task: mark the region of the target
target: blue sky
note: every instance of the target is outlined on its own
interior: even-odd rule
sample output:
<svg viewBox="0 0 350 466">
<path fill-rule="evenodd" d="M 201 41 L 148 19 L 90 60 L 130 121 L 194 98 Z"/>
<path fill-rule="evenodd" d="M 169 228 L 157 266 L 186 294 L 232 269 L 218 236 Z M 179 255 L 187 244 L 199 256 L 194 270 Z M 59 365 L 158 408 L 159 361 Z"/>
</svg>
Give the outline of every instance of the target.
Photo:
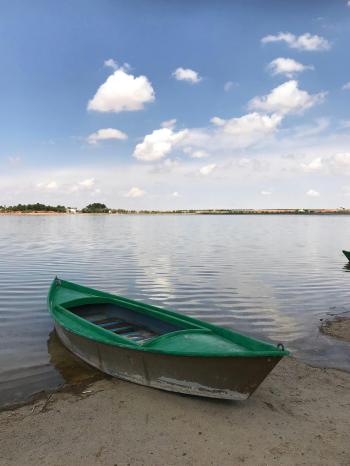
<svg viewBox="0 0 350 466">
<path fill-rule="evenodd" d="M 194 1 L 39 1 L 27 2 L 11 0 L 3 2 L 0 22 L 1 86 L 2 92 L 0 118 L 0 204 L 15 204 L 19 202 L 41 202 L 81 206 L 98 200 L 112 207 L 142 208 L 289 207 L 334 207 L 350 205 L 350 64 L 349 60 L 350 26 L 350 4 L 347 0 L 331 1 Z"/>
</svg>

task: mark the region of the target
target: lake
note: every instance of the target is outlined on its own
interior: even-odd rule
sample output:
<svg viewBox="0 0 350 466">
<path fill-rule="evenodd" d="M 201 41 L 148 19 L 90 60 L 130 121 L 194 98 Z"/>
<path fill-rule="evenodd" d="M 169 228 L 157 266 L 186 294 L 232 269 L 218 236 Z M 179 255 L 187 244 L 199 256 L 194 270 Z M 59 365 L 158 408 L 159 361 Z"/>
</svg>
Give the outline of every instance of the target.
<svg viewBox="0 0 350 466">
<path fill-rule="evenodd" d="M 53 324 L 47 310 L 46 298 L 49 285 L 55 276 L 171 309 L 272 342 L 283 342 L 297 358 L 314 365 L 350 369 L 350 344 L 332 339 L 319 333 L 320 320 L 335 315 L 350 313 L 350 266 L 340 250 L 350 248 L 350 216 L 265 215 L 261 216 L 195 215 L 63 215 L 59 216 L 0 216 L 0 405 L 24 400 L 34 393 L 63 385 L 67 373 L 74 377 L 83 366 L 72 360 L 67 371 L 62 369 L 70 356 L 63 349 L 53 333 Z"/>
</svg>

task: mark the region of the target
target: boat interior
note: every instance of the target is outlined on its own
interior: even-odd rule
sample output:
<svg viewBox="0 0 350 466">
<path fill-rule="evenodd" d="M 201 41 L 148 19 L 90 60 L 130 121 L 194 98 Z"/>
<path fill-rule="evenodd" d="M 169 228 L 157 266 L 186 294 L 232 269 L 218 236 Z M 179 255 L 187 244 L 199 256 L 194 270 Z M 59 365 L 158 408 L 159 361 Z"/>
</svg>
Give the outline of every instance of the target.
<svg viewBox="0 0 350 466">
<path fill-rule="evenodd" d="M 149 340 L 159 336 L 188 328 L 187 326 L 181 326 L 170 323 L 149 315 L 140 313 L 111 303 L 98 303 L 94 304 L 86 304 L 78 306 L 66 307 L 69 311 L 104 329 L 141 344 Z"/>
</svg>

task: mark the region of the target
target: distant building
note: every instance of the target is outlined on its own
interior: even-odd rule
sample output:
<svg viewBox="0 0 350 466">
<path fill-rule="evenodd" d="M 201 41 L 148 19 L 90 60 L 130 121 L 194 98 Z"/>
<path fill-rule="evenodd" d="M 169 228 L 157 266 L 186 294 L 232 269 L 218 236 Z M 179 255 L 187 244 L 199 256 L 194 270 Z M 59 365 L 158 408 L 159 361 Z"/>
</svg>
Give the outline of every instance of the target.
<svg viewBox="0 0 350 466">
<path fill-rule="evenodd" d="M 72 214 L 76 214 L 78 210 L 77 208 L 73 207 L 67 207 L 66 212 Z"/>
</svg>

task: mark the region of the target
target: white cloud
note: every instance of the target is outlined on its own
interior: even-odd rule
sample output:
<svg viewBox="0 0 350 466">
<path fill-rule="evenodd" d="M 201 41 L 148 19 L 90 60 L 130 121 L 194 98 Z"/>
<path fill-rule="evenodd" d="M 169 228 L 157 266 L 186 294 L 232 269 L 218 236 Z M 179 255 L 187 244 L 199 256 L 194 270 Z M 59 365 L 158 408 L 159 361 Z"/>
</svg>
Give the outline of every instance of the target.
<svg viewBox="0 0 350 466">
<path fill-rule="evenodd" d="M 325 158 L 325 161 L 329 167 L 331 171 L 342 174 L 345 172 L 349 173 L 350 169 L 350 152 L 345 152 L 341 153 L 337 153 L 333 156 L 331 156 L 327 158 Z"/>
<path fill-rule="evenodd" d="M 183 150 L 183 152 L 189 155 L 190 155 L 190 157 L 199 159 L 200 158 L 204 158 L 209 157 L 209 153 L 204 150 L 196 150 L 191 147 L 185 147 Z"/>
<path fill-rule="evenodd" d="M 211 164 L 204 166 L 199 170 L 200 174 L 206 176 L 213 172 L 213 170 L 215 170 L 217 166 L 216 164 Z"/>
<path fill-rule="evenodd" d="M 322 170 L 324 167 L 324 165 L 321 157 L 318 157 L 308 163 L 302 163 L 301 166 L 304 172 L 316 172 Z"/>
<path fill-rule="evenodd" d="M 195 84 L 195 83 L 199 83 L 202 79 L 197 72 L 191 69 L 185 69 L 181 67 L 179 67 L 173 72 L 173 76 L 174 76 L 176 80 L 186 81 Z"/>
<path fill-rule="evenodd" d="M 78 183 L 79 185 L 80 186 L 84 188 L 90 188 L 94 187 L 95 183 L 95 179 L 93 178 L 88 178 Z"/>
<path fill-rule="evenodd" d="M 73 184 L 69 187 L 68 191 L 72 193 L 83 192 L 87 192 L 99 194 L 102 191 L 98 188 L 96 188 L 96 185 L 95 178 L 87 178 L 77 183 Z"/>
<path fill-rule="evenodd" d="M 194 158 L 205 158 L 209 156 L 208 152 L 207 152 L 203 150 L 196 150 L 191 153 L 191 157 Z"/>
<path fill-rule="evenodd" d="M 105 60 L 104 65 L 104 66 L 109 67 L 115 70 L 119 69 L 118 68 L 118 65 L 116 61 L 113 59 L 112 58 Z"/>
<path fill-rule="evenodd" d="M 146 161 L 153 161 L 161 159 L 171 152 L 178 143 L 186 137 L 187 133 L 186 129 L 175 133 L 171 128 L 160 128 L 162 129 L 155 130 L 150 134 L 145 136 L 143 142 L 136 145 L 133 156 L 139 160 Z"/>
<path fill-rule="evenodd" d="M 315 51 L 330 50 L 330 44 L 328 40 L 320 36 L 307 33 L 297 36 L 289 32 L 285 33 L 281 32 L 276 35 L 268 35 L 262 38 L 261 41 L 263 44 L 275 42 L 285 42 L 291 48 L 297 49 L 303 51 Z"/>
<path fill-rule="evenodd" d="M 238 85 L 234 82 L 232 81 L 227 81 L 224 85 L 224 91 L 226 92 L 228 92 L 234 87 Z"/>
<path fill-rule="evenodd" d="M 232 147 L 246 147 L 257 142 L 268 135 L 272 134 L 276 131 L 282 120 L 282 116 L 277 114 L 267 115 L 254 112 L 242 116 L 242 117 L 233 118 L 226 120 L 216 117 L 212 118 L 211 121 L 214 125 L 219 126 L 218 133 L 227 135 L 232 138 Z"/>
<path fill-rule="evenodd" d="M 161 127 L 164 128 L 169 128 L 173 129 L 175 127 L 177 120 L 175 119 L 172 119 L 164 121 L 161 123 Z"/>
<path fill-rule="evenodd" d="M 153 88 L 151 84 L 146 76 L 141 76 L 135 77 L 127 72 L 125 68 L 121 67 L 108 77 L 106 81 L 100 86 L 95 95 L 88 103 L 87 109 L 102 112 L 111 112 L 134 111 L 144 109 L 144 104 L 155 101 L 155 96 Z"/>
<path fill-rule="evenodd" d="M 289 58 L 278 57 L 269 63 L 268 68 L 272 75 L 277 75 L 281 74 L 286 76 L 291 79 L 295 74 L 302 72 L 306 70 L 311 70 L 315 68 L 311 65 L 305 65 L 293 59 Z"/>
<path fill-rule="evenodd" d="M 295 138 L 303 138 L 303 139 L 318 135 L 326 130 L 330 125 L 330 119 L 323 117 L 315 120 L 314 124 L 308 124 L 297 126 L 292 129 L 294 139 Z"/>
<path fill-rule="evenodd" d="M 326 174 L 330 174 L 341 175 L 350 173 L 350 152 L 342 152 L 340 153 L 334 153 L 336 154 L 316 158 L 307 163 L 301 163 L 302 172 L 303 171 L 307 173 L 317 172 Z"/>
<path fill-rule="evenodd" d="M 179 197 L 179 193 L 176 191 L 172 193 L 172 196 L 175 197 Z"/>
<path fill-rule="evenodd" d="M 290 80 L 273 89 L 270 93 L 264 96 L 253 98 L 249 103 L 249 108 L 252 109 L 265 111 L 269 113 L 271 112 L 275 112 L 279 114 L 298 113 L 302 113 L 307 109 L 323 101 L 326 93 L 324 92 L 312 95 L 305 91 L 299 89 L 297 80 Z"/>
<path fill-rule="evenodd" d="M 55 181 L 51 181 L 47 183 L 45 183 L 41 182 L 36 185 L 37 187 L 37 188 L 50 191 L 51 190 L 56 190 L 58 187 L 58 183 Z"/>
<path fill-rule="evenodd" d="M 320 197 L 320 193 L 318 191 L 311 189 L 310 189 L 306 192 L 306 196 L 307 195 L 311 197 Z"/>
<path fill-rule="evenodd" d="M 265 196 L 269 196 L 273 193 L 271 191 L 263 190 L 261 191 L 261 195 Z"/>
<path fill-rule="evenodd" d="M 139 198 L 145 196 L 146 192 L 143 190 L 137 187 L 132 187 L 125 195 L 125 197 L 130 198 Z"/>
<path fill-rule="evenodd" d="M 342 86 L 342 90 L 350 90 L 350 81 L 346 83 Z"/>
<path fill-rule="evenodd" d="M 106 129 L 101 129 L 93 133 L 88 136 L 87 141 L 90 144 L 97 144 L 98 141 L 111 139 L 118 140 L 126 140 L 128 136 L 127 135 L 127 134 L 117 129 L 109 128 L 104 128 Z"/>
</svg>

